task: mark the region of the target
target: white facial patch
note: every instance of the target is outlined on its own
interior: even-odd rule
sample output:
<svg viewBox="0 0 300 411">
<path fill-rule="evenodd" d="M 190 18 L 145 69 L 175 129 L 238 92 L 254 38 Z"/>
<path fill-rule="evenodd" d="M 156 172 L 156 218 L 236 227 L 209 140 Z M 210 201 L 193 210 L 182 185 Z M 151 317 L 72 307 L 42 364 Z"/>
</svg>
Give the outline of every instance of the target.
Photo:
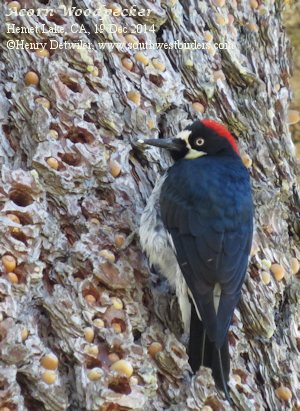
<svg viewBox="0 0 300 411">
<path fill-rule="evenodd" d="M 208 153 L 206 153 L 202 151 L 198 151 L 194 149 L 189 149 L 188 153 L 186 154 L 184 158 L 186 159 L 190 159 L 190 160 L 198 158 L 207 154 Z"/>
<path fill-rule="evenodd" d="M 185 141 L 187 148 L 191 150 L 192 149 L 190 145 L 189 140 L 188 141 L 190 134 L 193 132 L 189 130 L 185 130 L 180 132 L 179 132 L 177 136 L 177 138 L 182 139 L 184 141 Z"/>
<path fill-rule="evenodd" d="M 207 154 L 205 152 L 199 151 L 192 148 L 189 141 L 189 136 L 191 135 L 192 131 L 188 130 L 185 130 L 178 133 L 177 138 L 181 139 L 185 142 L 187 147 L 189 151 L 188 152 L 185 156 L 184 158 L 187 159 L 195 159 Z"/>
</svg>

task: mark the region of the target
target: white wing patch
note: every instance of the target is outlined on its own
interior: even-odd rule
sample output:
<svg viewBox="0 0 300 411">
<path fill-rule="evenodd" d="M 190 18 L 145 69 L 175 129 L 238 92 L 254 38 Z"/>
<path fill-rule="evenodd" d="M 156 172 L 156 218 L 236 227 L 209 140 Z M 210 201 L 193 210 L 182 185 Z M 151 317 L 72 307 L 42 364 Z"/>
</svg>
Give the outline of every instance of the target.
<svg viewBox="0 0 300 411">
<path fill-rule="evenodd" d="M 213 294 L 214 302 L 214 306 L 216 315 L 217 315 L 220 301 L 221 293 L 221 287 L 220 283 L 216 283 L 214 289 Z"/>
</svg>

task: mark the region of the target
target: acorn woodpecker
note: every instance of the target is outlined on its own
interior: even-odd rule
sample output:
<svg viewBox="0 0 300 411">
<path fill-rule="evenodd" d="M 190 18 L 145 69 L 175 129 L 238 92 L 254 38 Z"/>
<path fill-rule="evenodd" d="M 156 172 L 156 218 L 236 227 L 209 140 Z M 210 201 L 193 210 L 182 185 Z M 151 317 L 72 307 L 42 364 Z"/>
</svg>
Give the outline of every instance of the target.
<svg viewBox="0 0 300 411">
<path fill-rule="evenodd" d="M 228 345 L 228 331 L 234 310 L 240 298 L 242 285 L 246 274 L 253 233 L 253 205 L 248 171 L 241 160 L 235 139 L 225 126 L 211 119 L 205 119 L 193 123 L 174 138 L 140 140 L 144 144 L 165 148 L 169 151 L 175 162 L 157 182 L 141 218 L 140 233 L 141 245 L 148 256 L 151 264 L 158 268 L 176 290 L 185 331 L 189 331 L 188 351 L 191 368 L 195 373 L 201 365 L 211 368 L 217 387 L 224 391 L 226 398 L 230 401 L 227 384 L 229 379 L 230 363 Z"/>
</svg>

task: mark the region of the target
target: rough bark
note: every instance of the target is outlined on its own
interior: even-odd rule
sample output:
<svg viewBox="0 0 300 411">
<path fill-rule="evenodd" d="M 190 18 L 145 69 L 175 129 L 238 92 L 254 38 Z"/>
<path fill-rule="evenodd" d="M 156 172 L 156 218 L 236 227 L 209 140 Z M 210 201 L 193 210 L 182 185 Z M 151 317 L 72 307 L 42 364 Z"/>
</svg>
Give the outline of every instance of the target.
<svg viewBox="0 0 300 411">
<path fill-rule="evenodd" d="M 292 125 L 291 128 L 292 137 L 296 144 L 296 154 L 298 159 L 300 159 L 300 125 L 299 121 L 300 113 L 300 43 L 299 36 L 300 14 L 300 2 L 296 2 L 292 3 L 290 7 L 286 7 L 284 11 L 283 18 L 284 23 L 293 48 L 293 71 L 290 83 L 293 94 L 292 100 L 290 105 L 292 113 L 292 117 L 290 121 Z"/>
<path fill-rule="evenodd" d="M 60 10 L 54 17 L 5 17 L 7 3 L 1 5 L 2 38 L 1 43 L 0 122 L 1 189 L 0 194 L 0 256 L 14 255 L 17 265 L 13 270 L 19 283 L 11 283 L 2 258 L 0 284 L 0 406 L 15 410 L 73 410 L 202 410 L 205 404 L 215 410 L 231 409 L 215 388 L 210 371 L 204 368 L 195 376 L 191 375 L 184 346 L 180 341 L 180 324 L 175 297 L 158 275 L 151 272 L 140 249 L 137 231 L 141 213 L 157 177 L 171 164 L 170 158 L 153 147 L 144 152 L 136 142 L 140 137 L 172 136 L 192 120 L 209 116 L 225 123 L 238 139 L 241 154 L 251 173 L 256 207 L 256 232 L 248 275 L 243 290 L 243 298 L 235 314 L 230 332 L 230 353 L 232 358 L 231 393 L 236 408 L 242 410 L 298 410 L 300 406 L 299 361 L 300 336 L 299 331 L 299 191 L 297 186 L 294 150 L 287 123 L 287 112 L 289 100 L 290 48 L 281 22 L 282 2 L 230 1 L 152 1 L 140 0 L 137 7 L 151 10 L 150 16 L 138 19 L 109 16 L 105 19 L 106 29 L 112 23 L 130 27 L 132 23 L 155 24 L 156 33 L 136 34 L 140 42 L 209 41 L 234 43 L 232 50 L 145 50 L 149 65 L 138 62 L 134 50 L 100 50 L 97 42 L 125 40 L 121 35 L 93 34 L 93 17 L 65 17 Z M 52 39 L 74 41 L 81 39 L 94 45 L 94 49 L 50 50 L 50 57 L 38 57 L 34 51 L 7 49 L 7 40 L 17 38 L 32 42 Z M 7 34 L 4 28 L 5 20 L 21 26 L 57 25 L 69 32 L 73 23 L 83 24 L 90 34 Z M 22 8 L 54 8 L 61 4 L 92 10 L 107 3 L 103 1 L 22 1 Z M 47 353 L 53 353 L 60 359 L 54 384 L 45 384 L 41 359 Z M 129 379 L 110 368 L 117 356 L 133 364 L 133 375 Z M 29 70 L 36 71 L 40 80 L 38 86 L 25 86 L 24 77 Z M 147 352 L 149 343 L 159 341 L 164 349 L 153 358 Z M 281 385 L 290 390 L 291 398 L 284 401 L 276 391 Z M 93 327 L 95 338 L 89 343 L 83 334 L 86 327 Z M 128 70 L 124 65 L 124 56 L 134 63 Z M 123 0 L 120 4 L 128 9 L 134 2 Z M 21 223 L 12 221 L 8 214 L 16 215 Z M 56 158 L 57 162 L 49 166 L 48 157 Z M 90 381 L 91 369 L 99 379 Z"/>
</svg>

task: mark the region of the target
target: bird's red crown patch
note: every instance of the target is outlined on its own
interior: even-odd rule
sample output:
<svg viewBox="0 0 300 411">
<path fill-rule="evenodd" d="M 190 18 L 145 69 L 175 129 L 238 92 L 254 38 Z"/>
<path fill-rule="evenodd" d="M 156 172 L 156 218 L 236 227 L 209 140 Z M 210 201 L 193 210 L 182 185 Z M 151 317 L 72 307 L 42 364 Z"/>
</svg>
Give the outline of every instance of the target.
<svg viewBox="0 0 300 411">
<path fill-rule="evenodd" d="M 238 147 L 235 139 L 226 127 L 222 124 L 210 119 L 205 119 L 201 121 L 203 125 L 211 129 L 217 133 L 219 135 L 227 139 L 235 151 L 235 152 L 239 154 L 238 149 Z"/>
</svg>

